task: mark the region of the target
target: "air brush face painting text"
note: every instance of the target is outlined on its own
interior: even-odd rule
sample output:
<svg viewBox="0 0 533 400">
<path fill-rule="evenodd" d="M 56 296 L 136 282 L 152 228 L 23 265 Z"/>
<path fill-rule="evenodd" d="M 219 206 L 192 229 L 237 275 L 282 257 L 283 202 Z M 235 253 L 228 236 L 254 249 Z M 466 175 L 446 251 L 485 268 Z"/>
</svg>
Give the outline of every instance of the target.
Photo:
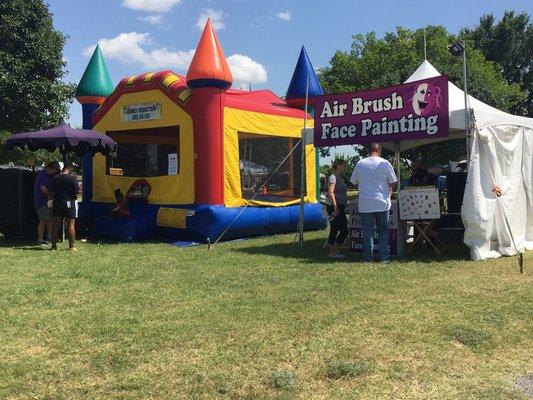
<svg viewBox="0 0 533 400">
<path fill-rule="evenodd" d="M 378 142 L 390 142 L 410 140 L 438 138 L 448 136 L 448 82 L 446 77 L 441 76 L 397 86 L 361 92 L 335 95 L 320 96 L 315 99 L 315 147 Z"/>
</svg>

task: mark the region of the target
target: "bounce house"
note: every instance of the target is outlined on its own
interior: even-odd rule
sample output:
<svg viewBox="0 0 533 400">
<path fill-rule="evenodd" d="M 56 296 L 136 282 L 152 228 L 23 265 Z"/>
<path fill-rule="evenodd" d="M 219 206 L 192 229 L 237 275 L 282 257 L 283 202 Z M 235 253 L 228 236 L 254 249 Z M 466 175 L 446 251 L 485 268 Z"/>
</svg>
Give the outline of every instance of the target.
<svg viewBox="0 0 533 400">
<path fill-rule="evenodd" d="M 101 52 L 98 45 L 77 88 L 76 97 L 83 107 L 83 127 L 96 130 L 113 138 L 117 143 L 117 153 L 112 155 L 86 155 L 83 161 L 83 201 L 80 207 L 80 218 L 91 224 L 97 237 L 128 241 L 159 237 L 198 242 L 215 241 L 223 234 L 222 240 L 293 231 L 298 225 L 300 196 L 302 184 L 305 192 L 304 229 L 320 229 L 326 226 L 321 206 L 317 201 L 317 166 L 314 146 L 306 145 L 305 181 L 301 182 L 301 138 L 305 112 L 302 97 L 302 83 L 309 82 L 309 97 L 323 93 L 318 80 L 303 48 L 287 94 L 289 104 L 268 90 L 247 91 L 230 89 L 233 78 L 212 25 L 208 20 L 185 78 L 169 70 L 142 74 L 122 79 L 114 90 Z M 130 215 L 118 218 L 109 216 L 118 191 L 127 199 Z M 307 114 L 308 122 L 312 125 L 312 118 Z"/>
</svg>

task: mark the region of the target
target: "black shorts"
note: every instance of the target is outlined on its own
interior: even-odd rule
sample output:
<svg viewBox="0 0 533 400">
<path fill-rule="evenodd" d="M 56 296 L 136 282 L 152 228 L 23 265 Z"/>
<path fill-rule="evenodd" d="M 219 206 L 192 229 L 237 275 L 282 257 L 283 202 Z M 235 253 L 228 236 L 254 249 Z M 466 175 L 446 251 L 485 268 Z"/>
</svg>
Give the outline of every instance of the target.
<svg viewBox="0 0 533 400">
<path fill-rule="evenodd" d="M 57 204 L 54 200 L 53 211 L 53 216 L 63 218 L 76 219 L 77 217 L 78 206 L 76 201 L 67 201 L 57 202 Z"/>
</svg>

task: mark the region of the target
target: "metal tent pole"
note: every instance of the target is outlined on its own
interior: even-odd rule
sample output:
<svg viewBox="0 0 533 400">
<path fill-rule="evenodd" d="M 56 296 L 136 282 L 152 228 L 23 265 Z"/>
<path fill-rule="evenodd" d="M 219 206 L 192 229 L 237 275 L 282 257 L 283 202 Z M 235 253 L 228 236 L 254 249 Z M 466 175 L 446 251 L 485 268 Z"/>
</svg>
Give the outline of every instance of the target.
<svg viewBox="0 0 533 400">
<path fill-rule="evenodd" d="M 304 115 L 304 127 L 302 132 L 301 147 L 301 167 L 300 190 L 300 197 L 299 240 L 299 245 L 300 249 L 303 248 L 304 234 L 304 205 L 305 197 L 306 167 L 306 139 L 305 141 L 307 123 L 308 103 L 308 95 L 310 79 L 310 76 L 308 75 L 306 83 L 306 87 Z"/>
<path fill-rule="evenodd" d="M 65 143 L 63 143 L 62 147 L 62 151 L 63 169 L 66 165 L 67 159 L 66 149 L 65 148 Z M 65 225 L 66 219 L 62 217 L 61 219 L 62 239 L 63 244 L 65 240 Z"/>
<path fill-rule="evenodd" d="M 466 141 L 467 151 L 467 167 L 468 167 L 470 160 L 472 140 L 470 134 L 470 126 L 468 102 L 467 74 L 466 53 L 466 47 L 464 39 L 462 42 L 463 49 L 462 53 L 463 63 L 463 78 L 464 94 L 465 130 Z"/>
<path fill-rule="evenodd" d="M 395 155 L 394 157 L 396 165 L 397 172 L 398 186 L 397 190 L 399 191 L 401 187 L 401 174 L 400 155 L 400 142 L 395 142 L 394 146 L 395 148 Z"/>
<path fill-rule="evenodd" d="M 424 56 L 424 60 L 427 60 L 427 47 L 426 36 L 426 32 L 424 29 L 423 38 Z"/>
</svg>

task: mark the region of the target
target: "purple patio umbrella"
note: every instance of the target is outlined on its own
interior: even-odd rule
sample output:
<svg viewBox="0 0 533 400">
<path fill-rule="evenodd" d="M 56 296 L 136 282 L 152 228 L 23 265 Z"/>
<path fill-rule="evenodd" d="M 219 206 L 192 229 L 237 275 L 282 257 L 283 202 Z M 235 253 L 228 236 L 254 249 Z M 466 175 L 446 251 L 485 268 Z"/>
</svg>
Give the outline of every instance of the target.
<svg viewBox="0 0 533 400">
<path fill-rule="evenodd" d="M 45 149 L 51 152 L 59 149 L 65 159 L 67 152 L 73 152 L 80 156 L 82 156 L 89 151 L 106 155 L 112 152 L 116 151 L 116 143 L 108 136 L 92 130 L 76 129 L 72 128 L 61 119 L 59 125 L 51 129 L 38 131 L 15 134 L 6 139 L 5 145 L 6 149 L 12 149 L 16 147 L 24 148 L 26 145 L 29 150 L 34 151 L 40 149 Z"/>
</svg>

